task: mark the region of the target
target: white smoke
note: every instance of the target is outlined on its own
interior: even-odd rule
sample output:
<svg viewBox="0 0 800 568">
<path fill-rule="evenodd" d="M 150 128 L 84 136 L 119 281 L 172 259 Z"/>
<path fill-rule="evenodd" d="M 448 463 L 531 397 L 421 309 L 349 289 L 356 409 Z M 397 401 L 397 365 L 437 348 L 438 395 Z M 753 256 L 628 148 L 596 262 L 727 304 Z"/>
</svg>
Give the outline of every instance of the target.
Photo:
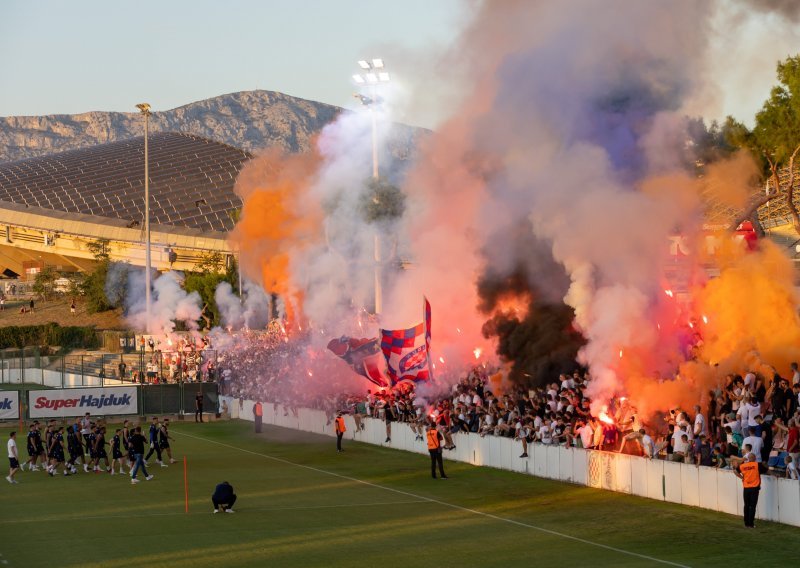
<svg viewBox="0 0 800 568">
<path fill-rule="evenodd" d="M 198 331 L 198 321 L 201 316 L 201 298 L 197 292 L 187 293 L 183 288 L 183 274 L 174 270 L 155 276 L 152 286 L 152 297 L 150 315 L 150 329 L 153 334 L 168 335 L 175 330 L 176 322 L 182 322 L 189 331 Z M 145 289 L 145 275 L 143 270 L 129 270 L 128 275 L 128 285 L 126 299 L 127 320 L 130 326 L 141 331 L 147 330 L 147 315 Z"/>
<path fill-rule="evenodd" d="M 246 279 L 243 284 L 244 301 L 234 294 L 231 284 L 227 282 L 220 282 L 215 291 L 215 301 L 220 314 L 223 327 L 238 330 L 243 328 L 252 329 L 264 329 L 269 322 L 271 310 L 271 301 L 261 286 Z"/>
</svg>

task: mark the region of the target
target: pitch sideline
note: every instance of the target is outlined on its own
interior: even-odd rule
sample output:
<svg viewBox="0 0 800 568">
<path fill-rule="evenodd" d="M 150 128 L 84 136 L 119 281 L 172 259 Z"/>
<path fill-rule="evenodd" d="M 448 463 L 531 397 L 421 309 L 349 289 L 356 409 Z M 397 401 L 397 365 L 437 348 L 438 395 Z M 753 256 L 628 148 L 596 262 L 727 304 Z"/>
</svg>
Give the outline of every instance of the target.
<svg viewBox="0 0 800 568">
<path fill-rule="evenodd" d="M 537 526 L 450 503 L 381 485 L 307 465 L 297 463 L 286 459 L 257 452 L 236 446 L 183 432 L 177 431 L 173 433 L 261 457 L 281 463 L 336 477 L 342 479 L 402 495 L 416 499 L 422 502 L 428 502 L 454 509 L 537 531 L 554 536 L 626 555 L 648 560 L 657 563 L 682 568 L 690 568 L 689 566 L 596 542 Z"/>
</svg>

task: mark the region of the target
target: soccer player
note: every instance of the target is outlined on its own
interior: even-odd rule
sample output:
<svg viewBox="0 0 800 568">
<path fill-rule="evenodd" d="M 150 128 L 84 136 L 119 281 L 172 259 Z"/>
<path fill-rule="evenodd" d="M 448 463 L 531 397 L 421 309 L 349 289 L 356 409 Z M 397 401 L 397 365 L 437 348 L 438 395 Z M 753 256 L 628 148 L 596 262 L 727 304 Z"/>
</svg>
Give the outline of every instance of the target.
<svg viewBox="0 0 800 568">
<path fill-rule="evenodd" d="M 127 459 L 129 468 L 129 472 L 133 470 L 135 459 L 131 442 L 131 437 L 133 433 L 131 428 L 129 428 L 129 421 L 125 420 L 123 425 L 122 434 L 122 439 L 123 445 L 127 454 Z"/>
<path fill-rule="evenodd" d="M 145 463 L 147 462 L 154 452 L 156 452 L 157 462 L 163 467 L 168 467 L 162 460 L 161 449 L 158 442 L 158 433 L 160 426 L 157 417 L 153 417 L 149 430 L 149 438 L 150 450 L 144 459 Z"/>
<path fill-rule="evenodd" d="M 110 473 L 111 469 L 105 447 L 107 443 L 105 439 L 105 434 L 106 430 L 105 427 L 97 426 L 95 432 L 95 444 L 94 448 L 95 460 L 94 468 L 95 472 L 99 473 L 102 471 L 99 467 L 100 460 L 103 459 L 105 463 L 105 471 Z"/>
<path fill-rule="evenodd" d="M 86 447 L 89 454 L 89 459 L 93 469 L 95 473 L 99 472 L 99 468 L 97 464 L 96 447 L 96 425 L 92 421 L 88 435 L 84 436 L 85 437 L 87 446 Z"/>
<path fill-rule="evenodd" d="M 91 433 L 93 424 L 92 423 L 89 411 L 84 416 L 80 423 L 81 427 L 81 434 L 84 440 L 84 445 L 87 453 L 91 454 L 91 449 L 92 447 L 89 442 L 89 437 Z M 88 467 L 84 469 L 88 472 Z"/>
<path fill-rule="evenodd" d="M 122 429 L 116 429 L 111 444 L 112 450 L 111 475 L 115 475 L 115 464 L 119 464 L 119 473 L 123 475 L 123 465 L 125 458 L 121 450 L 122 442 Z"/>
<path fill-rule="evenodd" d="M 214 507 L 213 511 L 215 514 L 221 511 L 228 513 L 232 513 L 236 512 L 232 508 L 236 501 L 236 496 L 233 487 L 226 481 L 224 481 L 217 485 L 214 493 L 212 496 L 212 502 Z"/>
<path fill-rule="evenodd" d="M 63 427 L 60 426 L 53 429 L 50 438 L 51 440 L 48 449 L 48 453 L 50 457 L 50 466 L 47 470 L 51 477 L 55 475 L 59 464 L 63 464 L 63 475 L 67 476 L 69 473 L 68 469 L 65 464 L 64 450 L 63 445 Z"/>
<path fill-rule="evenodd" d="M 131 483 L 134 484 L 139 483 L 137 476 L 140 467 L 147 481 L 151 480 L 154 476 L 148 474 L 143 458 L 144 454 L 144 448 L 146 440 L 141 431 L 141 427 L 137 426 L 133 434 L 130 438 L 130 442 L 132 447 L 135 458 L 135 464 L 131 474 Z"/>
<path fill-rule="evenodd" d="M 35 434 L 35 447 L 37 454 L 41 459 L 42 469 L 46 469 L 48 465 L 46 458 L 46 453 L 44 445 L 42 439 L 40 429 L 40 425 L 38 421 L 35 422 L 36 427 Z"/>
<path fill-rule="evenodd" d="M 67 463 L 72 474 L 76 474 L 77 472 L 75 464 L 78 459 L 84 460 L 84 467 L 86 467 L 83 451 L 83 448 L 80 439 L 80 431 L 78 425 L 71 425 L 67 431 L 67 446 L 70 457 L 69 461 Z"/>
<path fill-rule="evenodd" d="M 12 431 L 9 436 L 9 439 L 7 443 L 9 462 L 9 475 L 5 478 L 8 482 L 13 484 L 18 483 L 14 478 L 15 475 L 19 469 L 18 452 L 16 441 L 16 432 Z"/>
<path fill-rule="evenodd" d="M 29 457 L 26 463 L 29 467 L 29 471 L 38 471 L 37 462 L 41 453 L 37 447 L 38 427 L 36 422 L 30 425 L 28 434 L 27 435 L 27 452 Z"/>
<path fill-rule="evenodd" d="M 43 452 L 44 456 L 43 459 L 43 463 L 47 463 L 47 470 L 50 471 L 52 463 L 50 451 L 52 444 L 52 438 L 54 433 L 55 425 L 55 420 L 50 420 L 46 428 L 45 432 L 45 436 Z"/>
<path fill-rule="evenodd" d="M 170 463 L 176 463 L 172 456 L 169 440 L 173 439 L 169 435 L 168 431 L 169 423 L 169 418 L 164 417 L 163 421 L 159 430 L 159 444 L 162 454 L 165 450 L 169 458 Z"/>
</svg>

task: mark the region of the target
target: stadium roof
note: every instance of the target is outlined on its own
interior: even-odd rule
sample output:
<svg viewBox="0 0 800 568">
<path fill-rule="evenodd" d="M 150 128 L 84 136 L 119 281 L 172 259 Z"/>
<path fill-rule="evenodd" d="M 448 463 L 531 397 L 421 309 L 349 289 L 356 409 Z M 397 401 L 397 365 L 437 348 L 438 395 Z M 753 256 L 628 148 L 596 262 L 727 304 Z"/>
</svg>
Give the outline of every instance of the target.
<svg viewBox="0 0 800 568">
<path fill-rule="evenodd" d="M 8 201 L 21 205 L 79 214 L 124 219 L 129 227 L 142 227 L 144 217 L 144 137 L 50 155 L 0 164 L 0 201 Z M 189 134 L 167 132 L 153 134 L 149 136 L 150 203 L 151 223 L 209 231 L 226 232 L 233 228 L 232 211 L 241 207 L 241 199 L 232 191 L 238 174 L 251 155 L 234 147 Z"/>
</svg>

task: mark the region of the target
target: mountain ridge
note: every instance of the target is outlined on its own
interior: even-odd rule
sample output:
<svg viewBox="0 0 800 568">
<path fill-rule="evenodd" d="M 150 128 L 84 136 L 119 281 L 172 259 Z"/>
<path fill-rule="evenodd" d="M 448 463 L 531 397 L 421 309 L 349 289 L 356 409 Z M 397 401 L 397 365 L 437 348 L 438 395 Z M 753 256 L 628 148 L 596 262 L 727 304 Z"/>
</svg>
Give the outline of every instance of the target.
<svg viewBox="0 0 800 568">
<path fill-rule="evenodd" d="M 309 149 L 313 136 L 345 110 L 332 105 L 291 96 L 276 91 L 256 90 L 230 93 L 193 102 L 166 111 L 154 111 L 150 119 L 150 132 L 177 131 L 196 135 L 227 144 L 253 153 L 268 147 L 279 147 L 290 153 L 302 152 Z M 137 137 L 143 135 L 143 122 L 139 112 L 89 111 L 85 113 L 0 117 L 0 162 L 13 161 Z M 408 159 L 418 138 L 425 130 L 400 124 L 393 124 L 389 142 L 391 155 L 401 159 Z"/>
</svg>

